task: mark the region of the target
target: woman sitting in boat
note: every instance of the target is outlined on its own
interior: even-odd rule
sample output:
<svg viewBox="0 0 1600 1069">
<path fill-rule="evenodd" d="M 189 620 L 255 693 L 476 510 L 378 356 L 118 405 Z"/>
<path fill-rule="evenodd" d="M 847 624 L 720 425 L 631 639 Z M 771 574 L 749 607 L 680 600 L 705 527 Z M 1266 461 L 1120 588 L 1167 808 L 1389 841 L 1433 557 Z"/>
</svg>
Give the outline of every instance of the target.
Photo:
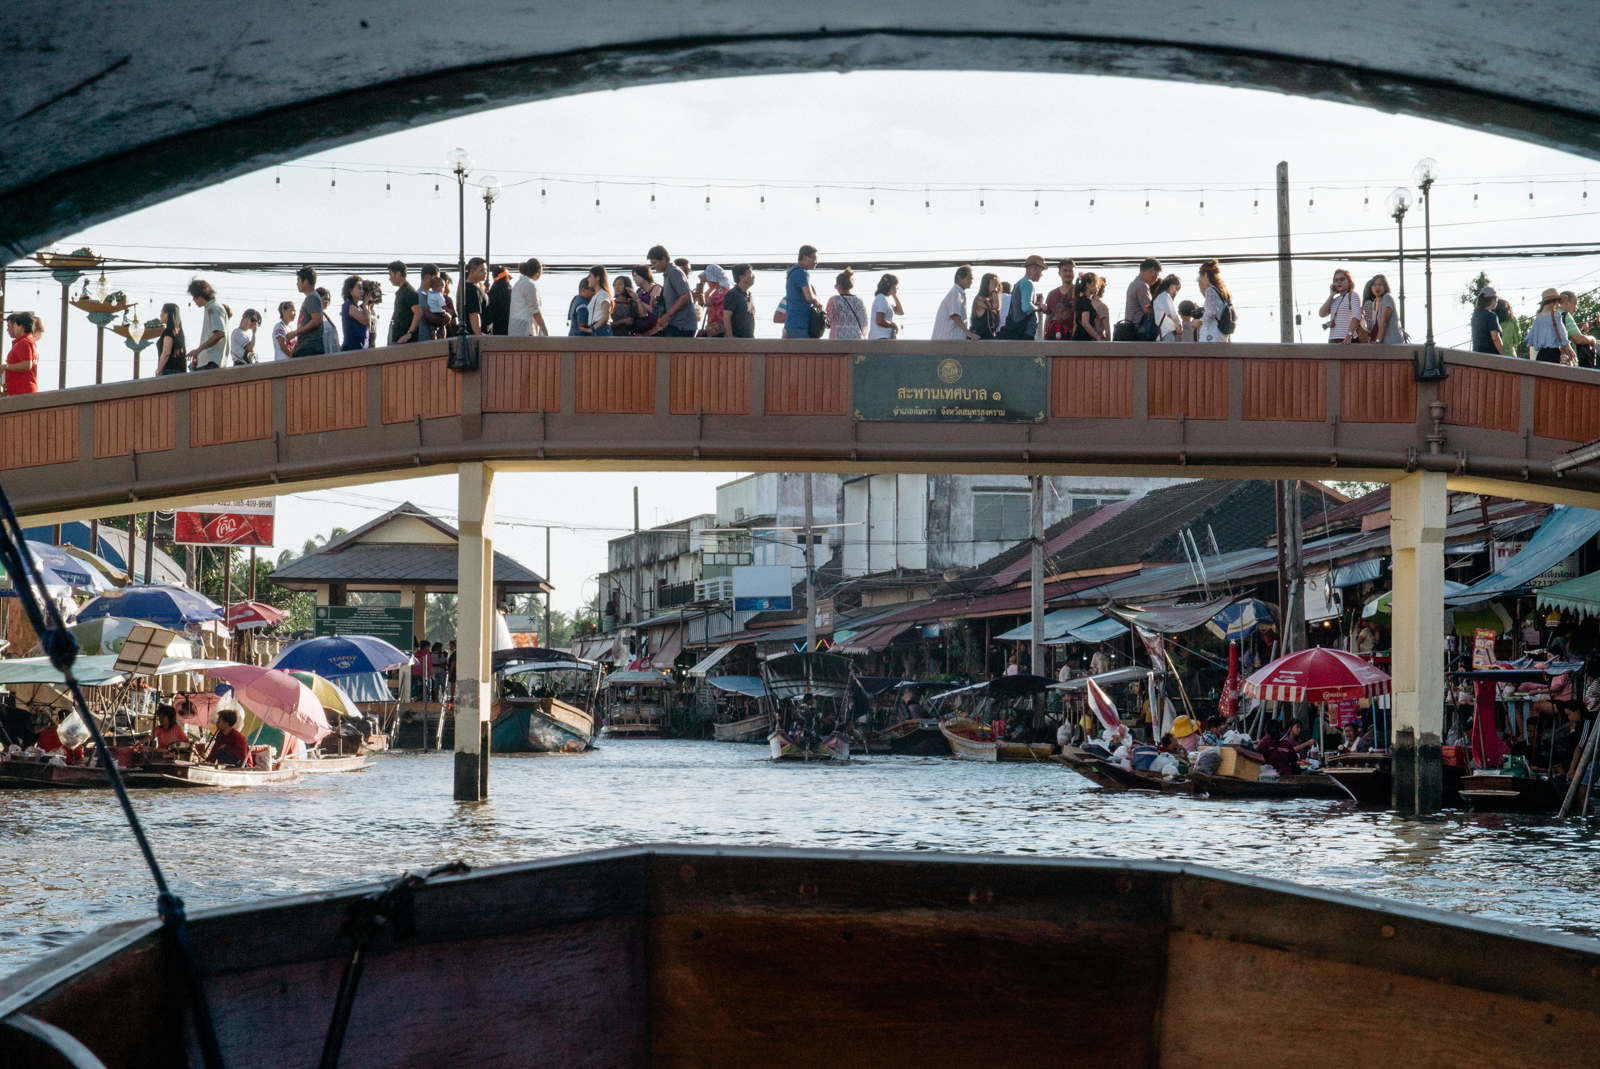
<svg viewBox="0 0 1600 1069">
<path fill-rule="evenodd" d="M 1369 752 L 1371 748 L 1370 742 L 1364 737 L 1358 734 L 1359 725 L 1354 722 L 1346 724 L 1342 730 L 1342 740 L 1337 750 L 1338 754 L 1349 754 Z"/>
<path fill-rule="evenodd" d="M 153 730 L 148 740 L 151 747 L 158 750 L 164 750 L 171 746 L 189 742 L 185 726 L 179 721 L 175 708 L 168 704 L 161 704 L 157 708 Z"/>
<path fill-rule="evenodd" d="M 1174 720 L 1170 734 L 1176 742 L 1176 747 L 1186 753 L 1192 753 L 1198 748 L 1200 741 L 1200 736 L 1193 719 L 1186 715 L 1179 715 Z"/>
<path fill-rule="evenodd" d="M 1290 732 L 1299 725 L 1291 721 L 1291 727 L 1281 735 L 1278 725 L 1269 722 L 1265 728 L 1265 734 L 1256 744 L 1255 748 L 1269 765 L 1282 777 L 1299 774 L 1298 759 L 1294 736 Z"/>
<path fill-rule="evenodd" d="M 208 762 L 223 766 L 248 767 L 251 759 L 249 743 L 237 729 L 238 713 L 231 709 L 225 709 L 218 714 L 216 732 L 204 759 Z"/>
</svg>

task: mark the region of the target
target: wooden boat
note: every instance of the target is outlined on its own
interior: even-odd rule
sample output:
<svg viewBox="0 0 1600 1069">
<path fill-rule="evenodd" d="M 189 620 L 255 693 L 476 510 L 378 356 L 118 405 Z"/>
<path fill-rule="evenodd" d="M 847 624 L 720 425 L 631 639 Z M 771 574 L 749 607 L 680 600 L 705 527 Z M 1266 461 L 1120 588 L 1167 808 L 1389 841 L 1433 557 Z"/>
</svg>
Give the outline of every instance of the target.
<svg viewBox="0 0 1600 1069">
<path fill-rule="evenodd" d="M 45 760 L 14 757 L 0 761 L 0 789 L 74 790 L 87 789 L 110 789 L 110 783 L 103 769 L 95 766 L 55 764 Z M 122 769 L 123 784 L 130 789 L 147 789 L 173 786 L 160 775 L 133 769 Z"/>
<path fill-rule="evenodd" d="M 279 762 L 280 768 L 287 769 L 303 774 L 325 774 L 364 771 L 377 763 L 365 755 L 337 755 L 321 756 L 317 750 L 306 757 L 286 759 Z"/>
<path fill-rule="evenodd" d="M 956 759 L 995 763 L 998 759 L 997 747 L 991 730 L 986 724 L 965 716 L 952 716 L 939 721 L 940 732 L 948 743 L 952 754 Z"/>
<path fill-rule="evenodd" d="M 997 762 L 1016 762 L 1037 763 L 1047 760 L 1051 755 L 1053 747 L 1050 743 L 1044 742 L 1031 743 L 1000 740 L 995 744 Z"/>
<path fill-rule="evenodd" d="M 1118 793 L 1132 791 L 1171 794 L 1194 794 L 1194 782 L 1186 777 L 1167 778 L 1156 772 L 1124 769 L 1116 763 L 1091 754 L 1068 753 L 1053 756 L 1052 759 L 1106 789 Z"/>
<path fill-rule="evenodd" d="M 145 771 L 159 776 L 173 786 L 197 788 L 248 788 L 293 782 L 300 775 L 293 766 L 274 770 L 224 767 L 181 761 L 151 761 L 145 765 Z"/>
<path fill-rule="evenodd" d="M 739 743 L 759 743 L 768 739 L 772 732 L 773 724 L 773 716 L 769 713 L 727 723 L 713 724 L 713 736 L 716 741 Z"/>
<path fill-rule="evenodd" d="M 1495 812 L 1509 812 L 1553 814 L 1560 810 L 1569 783 L 1562 777 L 1524 776 L 1512 775 L 1495 770 L 1479 770 L 1463 778 L 1460 793 L 1463 805 L 1476 810 Z"/>
<path fill-rule="evenodd" d="M 503 698 L 494 702 L 490 728 L 491 753 L 544 753 L 581 752 L 592 748 L 594 725 L 592 716 L 583 710 L 553 697 Z"/>
<path fill-rule="evenodd" d="M 516 1064 L 791 1069 L 914 1065 L 931 1069 L 1028 1066 L 1340 1067 L 1501 1066 L 1556 1069 L 1592 1064 L 1600 1033 L 1595 997 L 1600 941 L 1492 920 L 1171 862 L 645 845 L 426 878 L 404 894 L 406 924 L 384 929 L 367 944 L 339 1063 L 349 1069 Z M 175 945 L 155 917 L 106 926 L 0 980 L 0 1043 L 10 1068 L 198 1065 Z M 228 1067 L 317 1065 L 352 946 L 349 923 L 393 885 L 377 884 L 190 912 L 189 938 Z M 963 1004 L 983 1007 L 984 1027 L 928 991 L 958 991 Z M 1322 1005 L 1332 996 L 1344 1011 L 1300 1015 L 1286 1028 L 1283 1007 Z M 1062 983 L 1062 977 L 1106 977 L 1107 983 Z M 1067 1032 L 1039 1022 L 1072 1021 Z"/>
<path fill-rule="evenodd" d="M 601 733 L 604 738 L 616 740 L 633 739 L 660 739 L 666 736 L 666 703 L 673 685 L 670 678 L 655 670 L 624 670 L 607 675 L 601 684 L 605 695 L 606 711 Z M 646 693 L 654 695 L 647 700 Z"/>
<path fill-rule="evenodd" d="M 1254 781 L 1232 776 L 1211 776 L 1192 771 L 1190 775 L 1196 795 L 1203 793 L 1214 798 L 1267 799 L 1310 798 L 1348 800 L 1349 796 L 1343 787 L 1327 776 L 1319 774 L 1281 777 L 1275 780 L 1262 780 Z"/>
<path fill-rule="evenodd" d="M 951 747 L 940 730 L 938 721 L 933 719 L 908 719 L 888 726 L 880 731 L 867 733 L 863 739 L 867 753 L 884 753 L 923 756 L 950 756 Z"/>
<path fill-rule="evenodd" d="M 807 745 L 780 729 L 773 731 L 768 740 L 773 762 L 825 762 L 848 763 L 851 758 L 849 741 L 842 735 L 836 732 L 822 739 Z"/>
<path fill-rule="evenodd" d="M 1392 803 L 1391 755 L 1385 752 L 1370 752 L 1331 756 L 1327 758 L 1323 771 L 1342 786 L 1358 804 L 1364 807 L 1388 808 Z M 1452 808 L 1462 804 L 1460 793 L 1464 770 L 1456 766 L 1444 765 L 1443 804 Z"/>
</svg>

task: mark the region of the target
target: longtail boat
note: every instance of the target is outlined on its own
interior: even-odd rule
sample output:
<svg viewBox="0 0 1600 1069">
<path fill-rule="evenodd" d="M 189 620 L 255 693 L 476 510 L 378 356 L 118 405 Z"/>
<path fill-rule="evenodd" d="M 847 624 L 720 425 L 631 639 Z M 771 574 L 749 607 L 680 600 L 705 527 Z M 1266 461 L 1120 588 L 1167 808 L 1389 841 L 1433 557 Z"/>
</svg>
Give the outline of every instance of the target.
<svg viewBox="0 0 1600 1069">
<path fill-rule="evenodd" d="M 1114 761 L 1084 753 L 1067 753 L 1053 756 L 1054 760 L 1105 789 L 1115 792 L 1133 791 L 1172 794 L 1192 794 L 1195 788 L 1192 780 L 1182 776 L 1168 778 L 1154 771 L 1125 769 Z"/>
<path fill-rule="evenodd" d="M 1392 802 L 1391 755 L 1385 752 L 1369 752 L 1328 756 L 1323 772 L 1340 784 L 1358 804 L 1364 807 L 1388 808 Z M 1446 764 L 1443 768 L 1443 804 L 1452 808 L 1463 804 L 1460 792 L 1463 779 L 1463 770 L 1457 766 Z"/>
<path fill-rule="evenodd" d="M 757 743 L 767 740 L 772 732 L 774 719 L 771 713 L 764 713 L 759 715 L 731 722 L 713 724 L 713 736 L 716 741 L 739 743 Z"/>
<path fill-rule="evenodd" d="M 348 1026 L 336 1032 L 346 1069 L 508 1065 L 808 1069 L 862 1066 L 974 1067 L 1173 1066 L 1214 1069 L 1244 1065 L 1329 1067 L 1476 1066 L 1564 1069 L 1591 1064 L 1600 1043 L 1600 942 L 1471 916 L 1169 862 L 663 846 L 633 847 L 190 912 L 187 937 L 227 1067 L 318 1065 L 341 989 L 348 997 Z M 0 980 L 0 1046 L 9 1068 L 194 1065 L 195 1021 L 174 942 L 155 917 L 108 925 Z M 982 1008 L 982 1027 L 931 992 L 958 992 L 963 1005 Z M 1338 1009 L 1284 1019 L 1284 1008 L 1329 1004 Z M 347 968 L 363 931 L 360 972 Z M 381 909 L 396 923 L 362 923 Z"/>
<path fill-rule="evenodd" d="M 849 741 L 843 735 L 836 732 L 824 738 L 807 740 L 797 738 L 782 729 L 772 731 L 768 739 L 772 760 L 778 762 L 824 762 L 847 763 L 851 760 Z"/>
<path fill-rule="evenodd" d="M 377 763 L 363 754 L 321 756 L 319 751 L 313 751 L 305 757 L 285 759 L 279 762 L 279 767 L 303 774 L 326 774 L 364 771 Z"/>
<path fill-rule="evenodd" d="M 1048 758 L 1052 750 L 1051 743 L 1022 741 L 996 737 L 994 729 L 997 722 L 1022 716 L 1024 724 L 1030 722 L 1033 715 L 1032 703 L 1049 688 L 1051 681 L 1045 677 L 1022 674 L 1004 676 L 931 696 L 926 703 L 927 710 L 940 713 L 940 731 L 949 744 L 952 755 L 963 760 L 1038 762 Z"/>
<path fill-rule="evenodd" d="M 1479 811 L 1554 814 L 1560 809 L 1569 785 L 1564 777 L 1556 777 L 1515 775 L 1497 770 L 1479 770 L 1463 778 L 1459 795 L 1465 806 Z"/>
<path fill-rule="evenodd" d="M 938 721 L 931 719 L 909 719 L 888 726 L 880 731 L 867 733 L 865 740 L 868 753 L 885 753 L 924 756 L 949 756 L 952 752 L 949 744 L 940 730 Z"/>
<path fill-rule="evenodd" d="M 1213 776 L 1191 771 L 1189 778 L 1193 781 L 1195 793 L 1217 798 L 1252 799 L 1280 799 L 1305 798 L 1349 800 L 1349 795 L 1339 783 L 1327 776 L 1319 774 L 1286 776 L 1273 780 L 1249 780 L 1233 776 Z"/>
<path fill-rule="evenodd" d="M 84 789 L 109 789 L 110 785 L 104 769 L 94 766 L 57 764 L 49 761 L 19 757 L 0 759 L 0 789 L 79 790 Z M 124 769 L 121 774 L 126 787 L 145 789 L 173 786 L 160 775 L 143 771 Z"/>
<path fill-rule="evenodd" d="M 585 711 L 553 697 L 500 699 L 494 703 L 491 721 L 491 751 L 497 753 L 546 753 L 581 752 L 592 748 L 594 732 L 593 718 Z"/>
<path fill-rule="evenodd" d="M 994 762 L 999 759 L 993 733 L 987 724 L 962 715 L 945 718 L 939 722 L 941 734 L 947 742 L 952 755 L 959 760 Z"/>
<path fill-rule="evenodd" d="M 293 782 L 299 774 L 294 767 L 283 767 L 272 769 L 260 769 L 210 765 L 185 761 L 174 760 L 170 761 L 150 761 L 144 767 L 145 772 L 158 775 L 171 786 L 195 788 L 248 788 Z"/>
</svg>

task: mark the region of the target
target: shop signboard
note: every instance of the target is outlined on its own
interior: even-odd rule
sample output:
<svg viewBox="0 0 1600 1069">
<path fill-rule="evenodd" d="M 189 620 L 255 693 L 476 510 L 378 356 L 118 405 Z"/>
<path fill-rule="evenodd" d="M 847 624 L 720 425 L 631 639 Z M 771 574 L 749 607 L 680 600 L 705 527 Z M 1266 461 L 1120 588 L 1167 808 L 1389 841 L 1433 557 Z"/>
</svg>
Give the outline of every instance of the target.
<svg viewBox="0 0 1600 1069">
<path fill-rule="evenodd" d="M 275 498 L 268 497 L 196 506 L 176 511 L 174 521 L 174 542 L 185 545 L 217 546 L 272 547 L 274 536 Z"/>
<path fill-rule="evenodd" d="M 852 381 L 855 420 L 869 421 L 972 423 L 1043 423 L 1048 407 L 1049 388 L 1047 363 L 1042 356 L 1021 356 L 1008 351 L 1008 355 L 862 354 L 854 355 Z"/>
<path fill-rule="evenodd" d="M 733 566 L 733 599 L 735 612 L 757 612 L 773 610 L 793 610 L 793 573 L 789 566 L 752 566 Z"/>
<path fill-rule="evenodd" d="M 412 650 L 416 642 L 413 636 L 414 616 L 412 607 L 366 606 L 320 606 L 314 606 L 313 617 L 315 637 L 350 635 L 359 635 L 379 638 L 404 651 Z"/>
</svg>

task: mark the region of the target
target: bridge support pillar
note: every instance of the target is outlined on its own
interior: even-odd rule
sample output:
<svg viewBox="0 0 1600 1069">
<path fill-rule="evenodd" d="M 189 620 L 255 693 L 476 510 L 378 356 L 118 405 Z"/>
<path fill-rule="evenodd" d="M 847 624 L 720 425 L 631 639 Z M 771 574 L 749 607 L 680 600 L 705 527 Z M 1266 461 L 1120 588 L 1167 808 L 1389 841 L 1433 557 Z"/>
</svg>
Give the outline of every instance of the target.
<svg viewBox="0 0 1600 1069">
<path fill-rule="evenodd" d="M 1400 813 L 1426 815 L 1438 812 L 1442 802 L 1441 738 L 1443 727 L 1444 687 L 1443 585 L 1444 577 L 1444 535 L 1447 519 L 1446 477 L 1443 473 L 1416 472 L 1392 484 L 1391 543 L 1393 554 L 1392 642 L 1393 714 L 1393 806 Z"/>
<path fill-rule="evenodd" d="M 454 700 L 455 748 L 454 800 L 483 801 L 488 797 L 490 685 L 493 638 L 493 554 L 492 533 L 494 521 L 493 469 L 482 462 L 460 464 L 458 476 L 459 514 L 457 657 L 457 675 Z"/>
</svg>

